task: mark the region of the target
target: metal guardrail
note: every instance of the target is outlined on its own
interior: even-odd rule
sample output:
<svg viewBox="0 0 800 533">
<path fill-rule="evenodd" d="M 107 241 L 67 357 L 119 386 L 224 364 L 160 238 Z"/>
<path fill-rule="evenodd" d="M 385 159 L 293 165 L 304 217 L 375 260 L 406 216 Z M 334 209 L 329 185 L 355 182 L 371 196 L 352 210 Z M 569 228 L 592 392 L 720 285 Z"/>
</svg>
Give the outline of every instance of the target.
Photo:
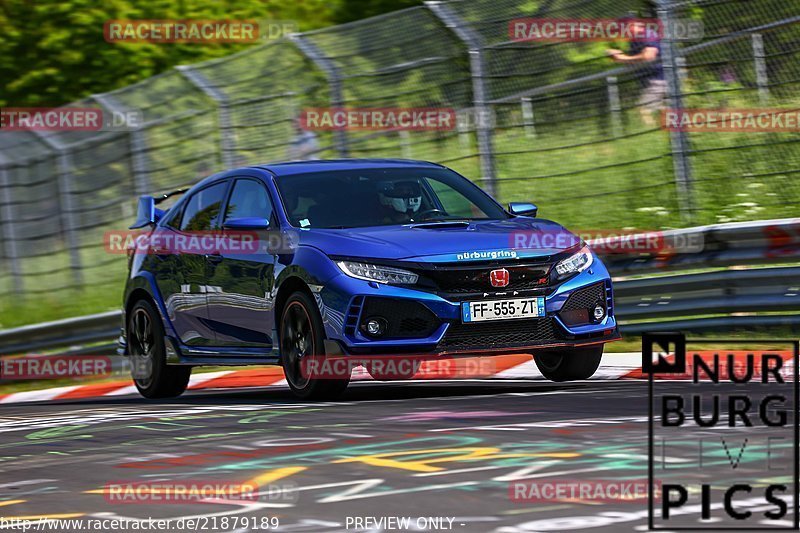
<svg viewBox="0 0 800 533">
<path fill-rule="evenodd" d="M 7 330 L 0 331 L 0 355 L 27 353 L 63 348 L 67 350 L 97 343 L 107 343 L 116 339 L 119 335 L 121 320 L 121 311 L 112 311 L 98 314 L 24 326 Z M 90 354 L 85 348 L 74 352 L 86 355 Z M 100 349 L 94 347 L 93 352 Z"/>
<path fill-rule="evenodd" d="M 658 235 L 659 242 L 678 245 L 661 253 L 634 255 L 616 254 L 603 258 L 615 278 L 615 310 L 624 334 L 637 334 L 647 331 L 665 331 L 669 330 L 699 332 L 765 327 L 795 327 L 800 325 L 800 266 L 780 266 L 800 262 L 800 218 L 722 224 L 668 231 Z"/>
<path fill-rule="evenodd" d="M 693 331 L 698 332 L 760 327 L 783 326 L 794 327 L 800 324 L 800 267 L 776 267 L 676 275 L 615 282 L 616 315 L 624 322 L 623 333 L 634 334 L 646 331 Z M 681 318 L 699 315 L 728 315 L 719 317 Z"/>
<path fill-rule="evenodd" d="M 782 263 L 800 262 L 800 219 L 782 219 L 756 222 L 713 225 L 658 233 L 662 243 L 690 243 L 683 250 L 679 247 L 646 254 L 609 254 L 603 259 L 615 277 L 615 308 L 624 334 L 636 334 L 646 331 L 680 330 L 697 332 L 714 331 L 746 327 L 799 326 L 800 322 L 800 266 L 776 266 Z M 0 331 L 0 355 L 32 352 L 65 348 L 74 353 L 112 353 L 119 332 L 121 311 L 110 312 Z M 696 273 L 690 270 L 716 268 L 717 267 L 740 267 Z M 104 344 L 87 348 L 79 347 L 98 343 Z M 627 236 L 632 241 L 638 236 Z M 629 279 L 641 275 L 645 277 Z"/>
<path fill-rule="evenodd" d="M 720 224 L 660 232 L 657 237 L 668 246 L 674 244 L 674 251 L 666 250 L 660 253 L 635 255 L 612 255 L 603 258 L 615 276 L 709 268 L 766 265 L 796 261 L 800 262 L 800 218 L 792 218 L 749 222 Z"/>
<path fill-rule="evenodd" d="M 654 319 L 706 314 L 761 312 L 782 311 L 800 306 L 800 267 L 748 269 L 633 280 L 619 283 L 616 290 L 617 303 L 616 308 L 618 314 L 628 320 L 637 319 Z"/>
</svg>

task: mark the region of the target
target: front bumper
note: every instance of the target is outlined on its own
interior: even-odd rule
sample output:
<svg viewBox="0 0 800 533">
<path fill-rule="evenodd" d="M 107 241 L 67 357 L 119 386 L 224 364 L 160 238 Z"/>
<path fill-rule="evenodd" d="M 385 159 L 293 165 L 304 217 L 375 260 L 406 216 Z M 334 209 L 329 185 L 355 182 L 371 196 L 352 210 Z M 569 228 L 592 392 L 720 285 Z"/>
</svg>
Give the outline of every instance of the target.
<svg viewBox="0 0 800 533">
<path fill-rule="evenodd" d="M 490 354 L 526 350 L 570 348 L 614 341 L 620 338 L 614 311 L 613 296 L 610 276 L 602 263 L 596 259 L 592 267 L 557 285 L 525 291 L 486 292 L 480 294 L 446 295 L 410 288 L 386 285 L 354 279 L 343 275 L 335 277 L 320 292 L 319 301 L 328 339 L 336 342 L 342 354 Z M 545 298 L 545 317 L 471 323 L 461 323 L 461 302 L 469 300 L 517 298 L 526 296 L 540 296 Z M 363 327 L 366 316 L 386 316 L 390 329 L 380 338 L 370 337 Z M 588 306 L 593 306 L 600 301 L 607 311 L 600 321 L 593 321 Z"/>
</svg>

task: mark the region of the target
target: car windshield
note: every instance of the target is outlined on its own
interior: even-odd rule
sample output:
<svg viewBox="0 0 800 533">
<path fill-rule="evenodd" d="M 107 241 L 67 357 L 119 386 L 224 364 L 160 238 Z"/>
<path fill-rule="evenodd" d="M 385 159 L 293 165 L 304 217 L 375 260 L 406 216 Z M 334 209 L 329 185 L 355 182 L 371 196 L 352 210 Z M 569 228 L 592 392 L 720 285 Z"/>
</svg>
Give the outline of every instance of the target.
<svg viewBox="0 0 800 533">
<path fill-rule="evenodd" d="M 294 227 L 330 229 L 454 221 L 504 219 L 508 217 L 505 211 L 478 187 L 459 175 L 446 169 L 364 169 L 314 173 L 277 177 L 277 183 L 289 221 Z"/>
</svg>

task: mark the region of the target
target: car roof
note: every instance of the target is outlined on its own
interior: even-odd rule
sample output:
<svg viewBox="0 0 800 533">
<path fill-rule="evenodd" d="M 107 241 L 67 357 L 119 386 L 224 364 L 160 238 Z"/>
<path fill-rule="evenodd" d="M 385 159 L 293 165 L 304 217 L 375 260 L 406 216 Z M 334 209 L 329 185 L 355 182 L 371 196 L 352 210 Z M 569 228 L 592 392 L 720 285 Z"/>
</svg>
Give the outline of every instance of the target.
<svg viewBox="0 0 800 533">
<path fill-rule="evenodd" d="M 363 158 L 365 159 L 339 159 L 295 161 L 253 165 L 234 168 L 208 176 L 192 186 L 191 190 L 201 189 L 217 181 L 230 177 L 240 171 L 251 169 L 265 170 L 279 177 L 325 171 L 364 169 L 397 168 L 446 168 L 441 165 L 425 161 L 400 159 Z"/>
<path fill-rule="evenodd" d="M 260 165 L 254 167 L 267 170 L 278 176 L 285 176 L 323 171 L 327 171 L 381 168 L 443 168 L 442 166 L 434 163 L 423 161 L 400 159 L 374 159 L 341 159 L 297 161 Z"/>
</svg>

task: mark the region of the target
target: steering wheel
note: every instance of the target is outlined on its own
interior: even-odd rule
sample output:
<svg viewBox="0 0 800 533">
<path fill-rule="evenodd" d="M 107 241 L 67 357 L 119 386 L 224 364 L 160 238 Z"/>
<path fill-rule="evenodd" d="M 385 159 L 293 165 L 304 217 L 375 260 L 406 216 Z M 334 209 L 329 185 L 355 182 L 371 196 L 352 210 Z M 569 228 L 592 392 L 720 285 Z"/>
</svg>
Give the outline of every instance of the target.
<svg viewBox="0 0 800 533">
<path fill-rule="evenodd" d="M 448 213 L 440 209 L 436 208 L 432 208 L 417 214 L 417 216 L 420 220 L 424 220 L 428 218 L 432 215 L 438 214 L 440 216 L 448 216 Z"/>
</svg>

